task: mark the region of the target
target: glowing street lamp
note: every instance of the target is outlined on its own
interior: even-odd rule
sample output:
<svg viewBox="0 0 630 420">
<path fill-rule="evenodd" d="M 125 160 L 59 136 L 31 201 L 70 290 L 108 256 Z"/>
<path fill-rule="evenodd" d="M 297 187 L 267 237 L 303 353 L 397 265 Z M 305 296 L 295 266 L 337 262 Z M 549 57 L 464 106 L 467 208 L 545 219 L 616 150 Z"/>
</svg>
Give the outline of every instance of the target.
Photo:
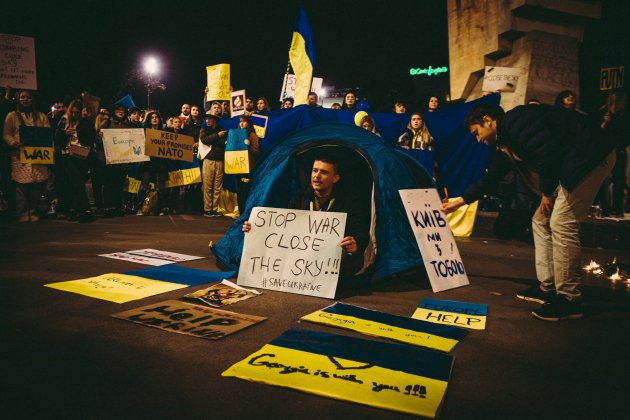
<svg viewBox="0 0 630 420">
<path fill-rule="evenodd" d="M 159 63 L 155 57 L 148 57 L 144 63 L 144 70 L 148 76 L 147 91 L 147 109 L 150 109 L 150 96 L 152 89 L 152 77 L 158 73 L 159 67 Z"/>
</svg>

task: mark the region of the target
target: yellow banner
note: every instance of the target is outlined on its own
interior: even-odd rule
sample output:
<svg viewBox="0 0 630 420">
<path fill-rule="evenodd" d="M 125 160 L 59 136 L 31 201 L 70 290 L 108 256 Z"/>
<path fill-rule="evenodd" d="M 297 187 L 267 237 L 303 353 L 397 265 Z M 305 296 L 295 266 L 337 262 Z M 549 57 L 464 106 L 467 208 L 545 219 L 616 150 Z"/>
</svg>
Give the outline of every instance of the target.
<svg viewBox="0 0 630 420">
<path fill-rule="evenodd" d="M 39 164 L 54 164 L 54 147 L 43 147 L 21 146 L 20 149 L 20 163 Z"/>
<path fill-rule="evenodd" d="M 448 352 L 454 348 L 458 341 L 453 339 L 442 337 L 424 332 L 416 331 L 351 316 L 343 315 L 322 311 L 317 311 L 300 318 L 304 320 L 329 325 L 342 328 L 347 328 L 364 334 L 387 338 L 406 343 L 430 348 L 442 351 Z"/>
<path fill-rule="evenodd" d="M 432 418 L 436 417 L 438 409 L 445 394 L 448 382 L 429 378 L 360 362 L 272 345 L 265 345 L 262 349 L 227 369 L 221 376 L 236 377 L 252 381 L 291 388 L 323 396 Z"/>
<path fill-rule="evenodd" d="M 195 168 L 185 169 L 184 170 L 172 171 L 168 173 L 168 179 L 165 183 L 165 187 L 168 188 L 198 183 L 202 182 L 200 168 L 196 166 Z"/>
<path fill-rule="evenodd" d="M 472 329 L 481 330 L 485 329 L 487 316 L 473 315 L 458 313 L 432 310 L 418 307 L 412 316 L 412 318 L 434 323 Z"/>
<path fill-rule="evenodd" d="M 123 303 L 171 291 L 187 287 L 187 285 L 147 279 L 140 277 L 116 273 L 109 273 L 94 277 L 76 280 L 47 284 L 44 286 L 117 303 Z"/>
<path fill-rule="evenodd" d="M 230 64 L 218 64 L 216 65 L 206 67 L 207 75 L 207 85 L 208 91 L 206 97 L 207 101 L 219 100 L 224 101 L 230 101 L 231 97 L 230 86 Z"/>
<path fill-rule="evenodd" d="M 141 181 L 137 179 L 127 176 L 127 181 L 125 186 L 124 191 L 133 194 L 137 194 L 139 191 L 141 185 Z"/>
<path fill-rule="evenodd" d="M 462 206 L 454 212 L 447 215 L 446 217 L 454 236 L 459 237 L 469 237 L 472 233 L 474 225 L 476 213 L 478 205 L 478 200 L 470 204 Z M 453 199 L 449 199 L 450 202 Z"/>
<path fill-rule="evenodd" d="M 226 151 L 224 160 L 225 164 L 225 168 L 224 170 L 226 174 L 247 174 L 250 172 L 248 150 L 240 150 L 238 151 Z"/>
</svg>

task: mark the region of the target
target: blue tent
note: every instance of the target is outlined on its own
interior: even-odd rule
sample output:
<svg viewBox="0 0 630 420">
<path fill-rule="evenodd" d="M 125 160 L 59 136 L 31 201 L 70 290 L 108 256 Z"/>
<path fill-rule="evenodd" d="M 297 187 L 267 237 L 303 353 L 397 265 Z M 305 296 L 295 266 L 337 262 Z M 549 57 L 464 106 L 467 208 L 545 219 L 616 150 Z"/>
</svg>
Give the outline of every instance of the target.
<svg viewBox="0 0 630 420">
<path fill-rule="evenodd" d="M 364 274 L 374 280 L 382 279 L 395 274 L 405 272 L 422 266 L 421 256 L 407 218 L 398 190 L 435 187 L 432 178 L 416 160 L 397 149 L 389 142 L 361 128 L 348 124 L 333 122 L 313 124 L 289 134 L 261 157 L 252 176 L 250 194 L 241 215 L 217 244 L 212 247 L 212 251 L 220 261 L 232 270 L 238 270 L 243 246 L 244 235 L 241 229 L 243 221 L 248 219 L 252 208 L 259 206 L 286 208 L 291 198 L 308 183 L 313 156 L 322 151 L 336 154 L 343 167 L 339 187 L 344 189 L 343 181 L 362 202 L 371 203 L 373 243 L 376 247 L 376 255 L 373 263 Z"/>
</svg>

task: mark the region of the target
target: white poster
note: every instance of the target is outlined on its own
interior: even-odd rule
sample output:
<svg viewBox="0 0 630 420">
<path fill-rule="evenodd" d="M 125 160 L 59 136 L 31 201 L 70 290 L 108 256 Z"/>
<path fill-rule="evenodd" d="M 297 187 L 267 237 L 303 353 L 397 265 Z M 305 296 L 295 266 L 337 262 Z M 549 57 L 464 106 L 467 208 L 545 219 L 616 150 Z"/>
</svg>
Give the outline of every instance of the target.
<svg viewBox="0 0 630 420">
<path fill-rule="evenodd" d="M 110 258 L 155 266 L 159 266 L 164 265 L 205 258 L 205 257 L 194 256 L 166 251 L 162 251 L 153 249 L 139 249 L 141 250 L 136 250 L 112 253 L 110 254 L 98 254 L 102 257 Z"/>
<path fill-rule="evenodd" d="M 145 155 L 145 133 L 143 128 L 129 128 L 127 129 L 105 129 L 101 130 L 103 134 L 103 142 L 106 159 L 106 164 L 116 164 L 137 162 L 150 161 L 149 157 Z"/>
<path fill-rule="evenodd" d="M 245 112 L 246 90 L 238 90 L 231 93 L 230 107 L 230 111 L 231 117 L 239 116 L 244 114 Z"/>
<path fill-rule="evenodd" d="M 482 90 L 488 92 L 494 92 L 498 91 L 505 92 L 514 92 L 517 86 L 519 78 L 521 74 L 521 68 L 503 67 L 498 67 L 486 66 L 483 81 Z"/>
<path fill-rule="evenodd" d="M 399 190 L 400 195 L 406 211 L 408 219 L 417 242 L 432 288 L 433 292 L 438 292 L 470 284 L 469 283 L 455 240 L 445 215 L 441 210 L 441 201 L 436 189 L 417 189 L 413 190 Z"/>
<path fill-rule="evenodd" d="M 255 207 L 250 214 L 251 231 L 246 233 L 237 282 L 239 285 L 328 298 L 334 298 L 338 280 L 342 253 L 342 249 L 339 244 L 344 236 L 346 213 L 328 212 L 318 212 L 260 207 Z"/>
<path fill-rule="evenodd" d="M 37 90 L 36 69 L 34 38 L 7 34 L 0 34 L 0 87 L 9 86 L 14 89 L 24 89 Z M 5 19 L 11 15 L 5 14 Z"/>
<path fill-rule="evenodd" d="M 293 98 L 295 90 L 297 77 L 293 74 L 285 74 L 282 87 L 280 98 L 280 103 L 286 98 Z M 311 92 L 318 92 L 322 87 L 323 83 L 323 79 L 315 77 L 312 79 Z"/>
</svg>

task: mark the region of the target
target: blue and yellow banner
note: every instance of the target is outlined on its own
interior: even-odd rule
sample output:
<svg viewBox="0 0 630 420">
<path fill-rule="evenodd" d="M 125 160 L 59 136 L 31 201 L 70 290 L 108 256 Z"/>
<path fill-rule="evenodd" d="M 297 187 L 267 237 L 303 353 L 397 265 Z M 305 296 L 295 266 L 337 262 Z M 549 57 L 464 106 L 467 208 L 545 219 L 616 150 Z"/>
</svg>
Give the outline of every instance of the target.
<svg viewBox="0 0 630 420">
<path fill-rule="evenodd" d="M 313 38 L 308 19 L 304 8 L 300 6 L 289 52 L 289 59 L 296 78 L 296 84 L 294 94 L 294 106 L 308 103 L 308 96 L 311 86 L 315 61 L 315 54 Z"/>
<path fill-rule="evenodd" d="M 488 306 L 484 304 L 425 298 L 419 304 L 412 317 L 419 320 L 442 325 L 447 325 L 464 328 L 480 330 L 485 329 L 488 311 Z"/>
<path fill-rule="evenodd" d="M 127 275 L 141 277 L 149 279 L 182 284 L 190 286 L 194 286 L 223 280 L 231 277 L 236 273 L 235 271 L 219 272 L 195 269 L 172 264 L 164 265 L 130 271 L 123 274 Z"/>
<path fill-rule="evenodd" d="M 51 128 L 47 127 L 38 127 L 21 125 L 19 128 L 20 138 L 20 150 L 19 154 L 21 163 L 38 164 L 54 164 L 53 134 Z"/>
<path fill-rule="evenodd" d="M 319 332 L 290 329 L 258 351 L 227 369 L 221 376 L 234 377 L 267 384 L 291 388 L 318 395 L 431 418 L 435 418 L 444 398 L 453 365 L 453 358 L 449 355 L 399 344 L 379 342 Z"/>
<path fill-rule="evenodd" d="M 447 352 L 451 350 L 465 335 L 461 329 L 445 326 L 438 326 L 432 323 L 394 315 L 337 302 L 332 305 L 323 309 L 307 315 L 301 318 L 302 320 L 348 329 L 369 335 L 387 338 L 409 344 L 426 347 Z"/>
</svg>

